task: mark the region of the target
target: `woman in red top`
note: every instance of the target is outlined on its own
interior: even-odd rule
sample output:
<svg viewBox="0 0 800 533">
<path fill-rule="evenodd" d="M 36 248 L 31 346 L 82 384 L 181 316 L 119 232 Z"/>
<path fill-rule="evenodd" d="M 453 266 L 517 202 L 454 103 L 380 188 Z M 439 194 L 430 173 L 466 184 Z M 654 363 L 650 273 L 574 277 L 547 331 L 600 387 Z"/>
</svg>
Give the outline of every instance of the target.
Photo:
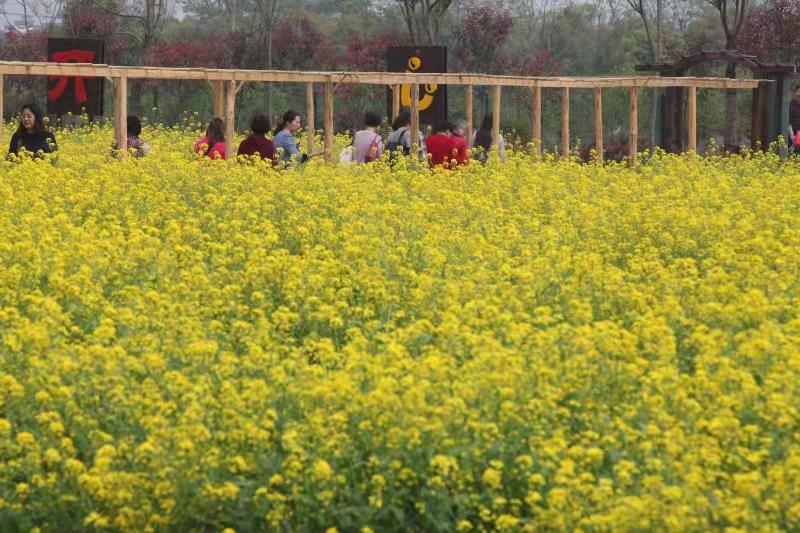
<svg viewBox="0 0 800 533">
<path fill-rule="evenodd" d="M 268 118 L 264 114 L 259 114 L 254 116 L 251 122 L 251 135 L 249 136 L 240 143 L 237 154 L 239 156 L 256 157 L 260 157 L 261 159 L 275 162 L 275 147 L 272 141 L 266 138 L 266 134 L 270 129 L 270 123 Z"/>
<path fill-rule="evenodd" d="M 226 159 L 225 148 L 225 143 L 224 122 L 219 118 L 213 118 L 209 124 L 205 136 L 196 142 L 194 147 L 195 153 L 203 157 L 208 157 L 212 159 Z"/>
</svg>

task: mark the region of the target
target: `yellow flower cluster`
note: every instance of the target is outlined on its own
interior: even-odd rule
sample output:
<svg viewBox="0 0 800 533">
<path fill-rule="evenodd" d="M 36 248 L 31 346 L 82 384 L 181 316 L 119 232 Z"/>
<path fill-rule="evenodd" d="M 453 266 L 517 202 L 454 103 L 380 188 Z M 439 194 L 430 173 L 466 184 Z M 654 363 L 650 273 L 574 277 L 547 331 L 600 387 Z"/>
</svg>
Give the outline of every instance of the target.
<svg viewBox="0 0 800 533">
<path fill-rule="evenodd" d="M 142 160 L 110 158 L 108 127 L 60 132 L 58 161 L 0 162 L 0 529 L 166 531 L 603 530 L 798 530 L 800 521 L 800 165 L 766 154 L 708 159 L 655 155 L 633 170 L 620 165 L 596 166 L 511 154 L 509 160 L 452 171 L 417 169 L 405 165 L 327 166 L 319 160 L 282 172 L 267 165 L 195 161 L 192 133 L 159 127 L 145 132 L 154 152 Z"/>
</svg>

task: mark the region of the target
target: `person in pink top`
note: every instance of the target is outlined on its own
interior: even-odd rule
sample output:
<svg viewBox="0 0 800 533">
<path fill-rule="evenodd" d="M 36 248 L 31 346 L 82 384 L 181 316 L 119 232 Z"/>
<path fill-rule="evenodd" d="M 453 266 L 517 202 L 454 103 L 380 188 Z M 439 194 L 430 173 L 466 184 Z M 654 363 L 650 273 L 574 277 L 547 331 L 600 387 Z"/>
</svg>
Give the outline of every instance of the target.
<svg viewBox="0 0 800 533">
<path fill-rule="evenodd" d="M 368 163 L 376 160 L 380 158 L 384 149 L 381 136 L 377 131 L 380 126 L 382 121 L 380 116 L 373 112 L 367 112 L 364 119 L 365 129 L 359 131 L 355 134 L 353 142 L 354 154 L 353 160 L 359 163 Z"/>
<path fill-rule="evenodd" d="M 202 157 L 208 157 L 212 159 L 226 160 L 224 124 L 220 118 L 215 118 L 210 121 L 206 131 L 206 135 L 195 143 L 194 149 L 196 154 Z"/>
</svg>

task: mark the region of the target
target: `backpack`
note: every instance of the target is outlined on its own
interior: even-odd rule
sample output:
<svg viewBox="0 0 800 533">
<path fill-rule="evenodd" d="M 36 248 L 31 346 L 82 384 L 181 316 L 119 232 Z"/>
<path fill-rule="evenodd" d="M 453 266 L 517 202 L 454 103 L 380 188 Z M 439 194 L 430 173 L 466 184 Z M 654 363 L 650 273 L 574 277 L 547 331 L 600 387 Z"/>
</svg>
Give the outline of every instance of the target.
<svg viewBox="0 0 800 533">
<path fill-rule="evenodd" d="M 406 156 L 410 155 L 410 146 L 406 147 L 402 142 L 404 137 L 408 132 L 410 130 L 404 130 L 401 134 L 397 141 L 389 141 L 386 148 L 390 153 L 390 161 L 395 162 L 398 152 L 402 150 L 402 155 Z"/>
<path fill-rule="evenodd" d="M 379 134 L 375 134 L 373 139 L 369 146 L 366 154 L 364 157 L 364 163 L 369 163 L 374 161 L 378 159 L 377 153 L 378 143 L 381 138 Z"/>
</svg>

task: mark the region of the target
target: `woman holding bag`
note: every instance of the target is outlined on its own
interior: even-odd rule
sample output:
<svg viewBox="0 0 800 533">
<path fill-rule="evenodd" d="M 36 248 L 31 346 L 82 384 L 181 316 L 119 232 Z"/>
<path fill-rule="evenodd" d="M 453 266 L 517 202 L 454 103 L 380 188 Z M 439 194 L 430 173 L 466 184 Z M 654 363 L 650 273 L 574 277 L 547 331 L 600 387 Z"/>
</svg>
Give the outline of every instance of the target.
<svg viewBox="0 0 800 533">
<path fill-rule="evenodd" d="M 378 131 L 382 121 L 380 116 L 373 112 L 366 112 L 364 122 L 365 128 L 357 132 L 354 137 L 353 144 L 353 160 L 358 163 L 368 163 L 379 159 L 383 153 L 384 149 L 382 139 Z"/>
</svg>

